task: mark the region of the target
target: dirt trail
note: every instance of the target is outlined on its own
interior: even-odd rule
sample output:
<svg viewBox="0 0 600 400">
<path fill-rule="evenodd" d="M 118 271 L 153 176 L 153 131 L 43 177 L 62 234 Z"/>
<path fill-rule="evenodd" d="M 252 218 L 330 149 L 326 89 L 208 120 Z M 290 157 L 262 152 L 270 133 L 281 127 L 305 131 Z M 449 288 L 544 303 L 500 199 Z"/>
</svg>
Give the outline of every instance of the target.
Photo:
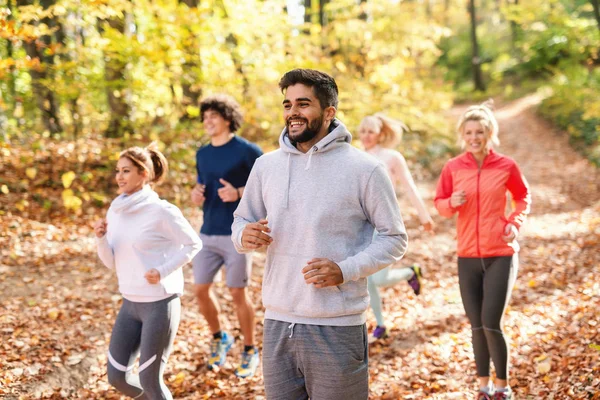
<svg viewBox="0 0 600 400">
<path fill-rule="evenodd" d="M 586 302 L 593 304 L 593 295 L 600 295 L 597 282 L 600 248 L 589 233 L 591 223 L 600 217 L 600 173 L 569 147 L 565 137 L 536 115 L 533 108 L 541 99 L 535 94 L 504 105 L 496 111 L 501 129 L 499 151 L 516 159 L 531 186 L 533 194 L 532 215 L 523 231 L 520 276 L 506 320 L 506 330 L 513 344 L 513 366 L 511 383 L 520 399 L 589 398 L 587 388 L 598 388 L 598 352 L 585 346 L 600 342 L 597 331 L 598 317 L 587 313 Z M 39 224 L 22 250 L 24 262 L 19 265 L 0 265 L 0 293 L 0 348 L 5 354 L 0 363 L 0 396 L 7 399 L 31 398 L 108 399 L 120 397 L 107 386 L 105 372 L 106 350 L 119 299 L 114 277 L 97 262 L 90 230 L 84 228 L 69 240 L 69 233 L 55 227 L 53 236 L 47 236 L 48 226 Z M 425 291 L 416 298 L 406 284 L 383 290 L 384 308 L 392 329 L 390 338 L 370 346 L 371 398 L 406 399 L 469 399 L 475 383 L 469 330 L 458 291 L 455 261 L 454 221 L 440 218 L 431 205 L 435 182 L 420 182 L 419 186 L 437 223 L 436 236 L 419 231 L 416 214 L 404 199 L 402 205 L 410 237 L 410 250 L 402 264 L 418 262 L 426 269 Z M 233 365 L 229 363 L 219 371 L 208 372 L 204 366 L 208 344 L 208 331 L 188 290 L 182 299 L 184 314 L 166 378 L 177 399 L 261 399 L 264 395 L 260 376 L 244 382 L 232 377 Z M 254 300 L 258 304 L 264 255 L 258 253 L 250 290 Z M 229 316 L 228 329 L 239 336 L 228 293 L 220 286 L 217 293 L 226 300 L 222 304 L 224 313 Z M 47 247 L 41 260 L 27 260 L 27 253 L 34 246 Z M 545 376 L 535 365 L 546 360 L 551 360 L 551 370 Z M 465 109 L 456 106 L 448 117 L 455 120 Z M 186 209 L 187 218 L 198 222 L 198 215 Z M 191 270 L 186 268 L 186 284 L 191 287 Z M 239 357 L 239 345 L 232 352 L 233 360 Z M 63 262 L 65 251 L 69 254 L 69 262 Z M 572 371 L 564 376 L 561 368 Z M 582 359 L 588 368 L 581 368 Z"/>
<path fill-rule="evenodd" d="M 600 171 L 572 149 L 565 134 L 559 132 L 535 113 L 535 107 L 542 99 L 536 94 L 503 105 L 494 112 L 499 122 L 501 146 L 497 150 L 515 159 L 529 182 L 533 199 L 532 212 L 521 233 L 521 252 L 519 277 L 505 322 L 506 331 L 512 343 L 513 365 L 511 383 L 520 399 L 588 399 L 600 395 L 600 379 L 591 379 L 592 366 L 598 371 L 600 355 L 584 345 L 600 342 L 597 326 L 599 317 L 592 310 L 597 309 L 600 290 L 597 277 L 600 270 L 600 244 L 597 237 L 590 234 L 591 226 L 598 226 L 600 214 Z M 407 261 L 419 261 L 427 270 L 426 291 L 416 301 L 406 287 L 388 288 L 386 295 L 396 324 L 390 343 L 372 348 L 371 372 L 378 375 L 372 386 L 374 394 L 386 398 L 425 399 L 466 399 L 476 386 L 470 343 L 470 332 L 461 303 L 456 274 L 454 223 L 436 216 L 437 229 L 433 239 L 413 229 Z M 419 185 L 424 195 L 434 196 L 435 182 Z M 449 117 L 456 121 L 468 106 L 456 106 L 451 111 Z M 550 362 L 544 360 L 551 360 L 552 370 L 547 374 L 539 373 L 538 363 Z M 553 369 L 559 366 L 576 372 L 569 379 Z M 389 363 L 391 355 L 403 360 L 379 371 L 377 365 Z M 581 326 L 578 321 L 584 315 L 593 315 L 589 326 Z M 588 368 L 587 373 L 575 362 L 579 356 Z M 404 201 L 405 210 L 410 210 L 410 204 Z M 581 308 L 572 303 L 582 300 Z M 569 348 L 564 354 L 558 348 Z M 432 207 L 432 215 L 438 215 Z"/>
</svg>

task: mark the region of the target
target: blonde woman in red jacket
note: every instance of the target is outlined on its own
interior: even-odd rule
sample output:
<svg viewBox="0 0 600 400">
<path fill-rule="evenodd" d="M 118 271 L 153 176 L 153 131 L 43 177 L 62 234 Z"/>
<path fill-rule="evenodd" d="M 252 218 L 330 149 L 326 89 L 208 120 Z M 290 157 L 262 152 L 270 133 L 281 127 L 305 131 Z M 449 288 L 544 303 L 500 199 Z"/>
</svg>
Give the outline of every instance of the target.
<svg viewBox="0 0 600 400">
<path fill-rule="evenodd" d="M 435 205 L 442 216 L 451 217 L 457 212 L 457 243 L 459 282 L 462 301 L 472 328 L 472 342 L 480 388 L 477 399 L 512 399 L 512 391 L 507 383 L 509 365 L 508 346 L 502 330 L 502 317 L 510 298 L 517 274 L 519 248 L 516 238 L 530 208 L 531 199 L 528 185 L 515 161 L 494 151 L 493 146 L 498 144 L 498 125 L 490 107 L 493 103 L 469 107 L 458 122 L 457 130 L 464 153 L 448 161 L 443 169 L 437 187 Z M 511 215 L 505 216 L 507 192 L 511 193 L 513 201 Z M 495 385 L 490 380 L 490 357 L 493 362 L 496 374 Z"/>
</svg>

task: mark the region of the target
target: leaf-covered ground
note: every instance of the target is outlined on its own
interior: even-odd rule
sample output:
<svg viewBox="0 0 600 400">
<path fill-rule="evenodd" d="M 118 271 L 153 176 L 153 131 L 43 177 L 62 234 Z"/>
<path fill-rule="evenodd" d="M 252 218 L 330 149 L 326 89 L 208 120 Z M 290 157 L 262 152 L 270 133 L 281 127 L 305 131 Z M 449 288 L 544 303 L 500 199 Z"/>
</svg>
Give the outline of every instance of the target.
<svg viewBox="0 0 600 400">
<path fill-rule="evenodd" d="M 567 139 L 534 114 L 533 106 L 540 100 L 535 95 L 501 106 L 497 113 L 501 128 L 501 151 L 517 159 L 533 190 L 533 212 L 523 232 L 519 277 L 505 321 L 505 330 L 511 341 L 512 366 L 510 382 L 519 399 L 600 399 L 600 173 L 568 147 Z M 119 395 L 108 387 L 105 371 L 106 355 L 110 332 L 120 301 L 114 275 L 100 265 L 95 255 L 95 244 L 89 224 L 94 217 L 54 218 L 50 224 L 8 213 L 1 216 L 0 245 L 0 399 L 52 398 L 85 399 L 119 399 Z M 383 290 L 386 313 L 392 325 L 392 337 L 370 346 L 371 399 L 469 399 L 476 386 L 469 328 L 459 296 L 455 260 L 454 222 L 436 217 L 437 231 L 433 236 L 419 231 L 414 210 L 402 199 L 403 210 L 411 239 L 409 251 L 402 264 L 419 262 L 426 271 L 425 290 L 416 298 L 406 284 Z M 234 362 L 240 355 L 240 345 L 234 347 L 228 362 L 220 371 L 207 371 L 205 365 L 209 334 L 189 289 L 192 282 L 191 268 L 185 267 L 188 290 L 182 299 L 184 313 L 165 379 L 177 399 L 264 399 L 261 375 L 244 381 L 232 376 Z M 227 291 L 218 286 L 228 330 L 240 336 Z M 250 290 L 256 304 L 260 306 L 260 287 L 264 254 L 257 254 Z M 420 183 L 420 188 L 430 205 L 435 182 Z M 185 213 L 198 227 L 200 214 L 188 208 Z M 462 110 L 458 106 L 449 118 L 456 118 Z M 258 339 L 260 344 L 262 328 L 259 322 Z"/>
</svg>

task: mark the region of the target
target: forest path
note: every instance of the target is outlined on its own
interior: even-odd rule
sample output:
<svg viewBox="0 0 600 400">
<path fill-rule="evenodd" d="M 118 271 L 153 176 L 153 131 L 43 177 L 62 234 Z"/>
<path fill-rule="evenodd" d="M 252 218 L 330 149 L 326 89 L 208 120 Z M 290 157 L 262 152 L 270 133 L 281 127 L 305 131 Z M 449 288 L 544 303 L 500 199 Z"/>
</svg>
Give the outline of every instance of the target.
<svg viewBox="0 0 600 400">
<path fill-rule="evenodd" d="M 600 172 L 568 146 L 567 135 L 557 132 L 533 110 L 541 97 L 532 95 L 505 104 L 495 112 L 501 129 L 499 151 L 516 159 L 532 188 L 532 213 L 521 233 L 522 247 L 519 276 L 505 321 L 506 332 L 512 343 L 511 383 L 519 399 L 588 399 L 600 391 L 600 353 L 593 345 L 600 346 L 598 307 L 600 263 Z M 106 354 L 111 330 L 120 301 L 113 273 L 101 266 L 95 254 L 95 241 L 87 225 L 77 231 L 14 217 L 10 221 L 9 245 L 13 246 L 15 256 L 0 266 L 0 397 L 8 399 L 50 398 L 109 399 L 121 398 L 108 385 L 105 374 Z M 406 199 L 400 200 L 410 238 L 409 251 L 399 266 L 419 262 L 425 269 L 424 292 L 416 298 L 406 283 L 382 290 L 384 309 L 391 328 L 391 338 L 370 345 L 371 399 L 470 399 L 476 385 L 468 325 L 459 294 L 456 267 L 454 221 L 438 217 L 432 205 L 436 182 L 417 182 L 437 225 L 435 236 L 420 231 L 416 214 Z M 191 268 L 185 268 L 187 291 L 182 298 L 183 318 L 166 374 L 167 383 L 177 399 L 260 399 L 265 397 L 260 368 L 256 377 L 243 381 L 232 376 L 240 352 L 239 341 L 233 348 L 227 364 L 219 371 L 207 371 L 205 365 L 209 334 L 191 292 L 192 279 Z M 240 338 L 228 291 L 217 285 L 228 330 Z M 258 306 L 265 254 L 256 254 L 250 294 Z M 196 228 L 202 216 L 188 208 L 184 212 Z M 466 106 L 456 106 L 447 117 L 455 122 Z M 259 321 L 258 344 L 262 339 L 262 325 Z M 373 330 L 373 320 L 369 314 L 369 330 Z M 262 308 L 256 318 L 262 322 Z"/>
</svg>

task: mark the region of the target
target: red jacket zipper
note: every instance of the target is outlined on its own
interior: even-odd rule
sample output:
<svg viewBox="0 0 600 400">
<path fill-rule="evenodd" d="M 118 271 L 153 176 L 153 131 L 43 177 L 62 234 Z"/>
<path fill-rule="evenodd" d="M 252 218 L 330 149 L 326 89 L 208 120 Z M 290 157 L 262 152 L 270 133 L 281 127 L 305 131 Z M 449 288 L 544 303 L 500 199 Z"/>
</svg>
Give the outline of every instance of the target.
<svg viewBox="0 0 600 400">
<path fill-rule="evenodd" d="M 485 162 L 487 155 L 486 155 L 483 160 L 480 167 L 478 164 L 477 181 L 477 185 L 476 189 L 477 195 L 476 200 L 477 198 L 477 205 L 476 226 L 476 234 L 477 252 L 479 257 L 481 258 L 480 243 L 479 224 L 480 226 L 480 181 L 481 171 Z M 471 152 L 471 156 L 477 165 L 477 161 Z"/>
</svg>

